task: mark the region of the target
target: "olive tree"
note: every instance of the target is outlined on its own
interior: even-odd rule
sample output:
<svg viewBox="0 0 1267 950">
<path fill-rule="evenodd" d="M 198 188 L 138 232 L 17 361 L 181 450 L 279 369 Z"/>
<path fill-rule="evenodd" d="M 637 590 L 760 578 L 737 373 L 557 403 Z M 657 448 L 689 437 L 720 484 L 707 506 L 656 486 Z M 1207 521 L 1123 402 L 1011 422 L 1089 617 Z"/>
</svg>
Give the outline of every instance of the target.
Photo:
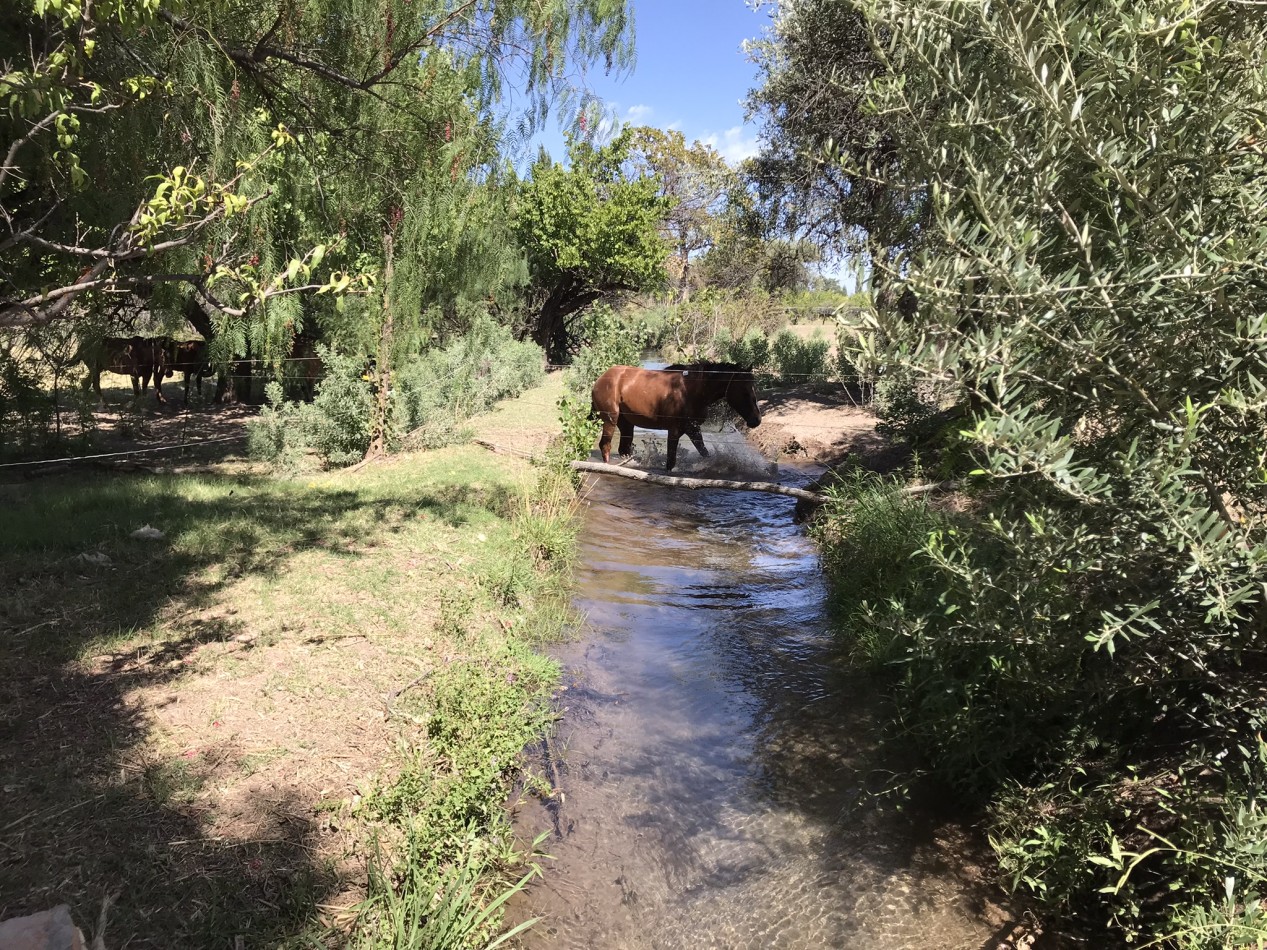
<svg viewBox="0 0 1267 950">
<path fill-rule="evenodd" d="M 1191 946 L 1240 946 L 1262 938 L 1264 748 L 1267 545 L 1262 516 L 1267 505 L 1267 18 L 1258 2 L 1023 0 L 1012 3 L 906 0 L 780 3 L 777 30 L 797 36 L 829 7 L 851 26 L 848 43 L 867 52 L 867 68 L 833 73 L 860 119 L 814 153 L 836 182 L 873 182 L 918 230 L 868 229 L 876 281 L 907 291 L 904 313 L 880 304 L 866 340 L 891 340 L 884 358 L 972 407 L 958 437 L 963 476 L 979 500 L 973 516 L 927 538 L 921 582 L 870 615 L 901 656 L 903 725 L 924 743 L 932 769 L 995 808 L 995 844 L 1012 876 L 1060 911 Z"/>
</svg>

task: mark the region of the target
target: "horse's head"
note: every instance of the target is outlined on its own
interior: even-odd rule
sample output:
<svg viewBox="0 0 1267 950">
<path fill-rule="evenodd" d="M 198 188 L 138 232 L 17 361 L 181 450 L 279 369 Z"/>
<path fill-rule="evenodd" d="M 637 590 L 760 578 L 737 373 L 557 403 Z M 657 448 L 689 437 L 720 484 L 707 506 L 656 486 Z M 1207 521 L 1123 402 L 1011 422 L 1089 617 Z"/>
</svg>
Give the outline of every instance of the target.
<svg viewBox="0 0 1267 950">
<path fill-rule="evenodd" d="M 759 427 L 761 420 L 761 413 L 758 406 L 752 367 L 736 371 L 729 380 L 725 393 L 725 399 L 729 406 L 744 419 L 745 423 L 751 428 Z"/>
</svg>

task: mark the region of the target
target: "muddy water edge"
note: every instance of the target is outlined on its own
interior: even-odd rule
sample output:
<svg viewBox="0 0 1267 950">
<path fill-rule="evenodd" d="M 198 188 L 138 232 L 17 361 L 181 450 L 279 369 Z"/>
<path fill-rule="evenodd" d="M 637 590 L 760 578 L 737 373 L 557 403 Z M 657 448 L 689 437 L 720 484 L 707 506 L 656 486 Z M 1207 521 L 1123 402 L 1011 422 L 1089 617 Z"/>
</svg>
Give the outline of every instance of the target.
<svg viewBox="0 0 1267 950">
<path fill-rule="evenodd" d="M 995 890 L 980 880 L 966 833 L 917 809 L 877 810 L 865 794 L 886 780 L 876 749 L 878 699 L 863 677 L 847 669 L 828 630 L 825 587 L 814 547 L 792 520 L 792 498 L 743 492 L 676 490 L 612 478 L 589 481 L 575 606 L 588 618 L 583 638 L 553 650 L 565 672 L 557 734 L 535 754 L 563 791 L 562 802 L 526 798 L 515 814 L 516 829 L 526 840 L 547 829 L 545 875 L 516 897 L 508 909 L 509 922 L 541 918 L 520 942 L 531 948 L 953 948 L 994 948 L 1012 920 Z M 768 461 L 733 438 L 707 463 L 690 454 L 684 468 L 717 477 L 770 478 Z M 806 483 L 815 472 L 784 467 L 779 476 L 788 484 Z"/>
</svg>

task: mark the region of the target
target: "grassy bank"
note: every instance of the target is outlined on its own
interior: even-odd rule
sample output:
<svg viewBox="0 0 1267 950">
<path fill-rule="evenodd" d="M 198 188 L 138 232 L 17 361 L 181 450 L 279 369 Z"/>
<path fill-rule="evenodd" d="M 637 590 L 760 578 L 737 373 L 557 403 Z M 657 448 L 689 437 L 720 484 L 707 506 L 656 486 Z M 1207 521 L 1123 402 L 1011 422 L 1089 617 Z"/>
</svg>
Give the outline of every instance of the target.
<svg viewBox="0 0 1267 950">
<path fill-rule="evenodd" d="M 0 841 L 0 909 L 4 916 L 68 902 L 83 925 L 94 921 L 102 898 L 118 895 L 108 923 L 107 946 L 174 947 L 272 946 L 312 942 L 369 946 L 461 945 L 460 931 L 493 927 L 470 912 L 523 871 L 506 830 L 503 805 L 517 754 L 549 722 L 548 698 L 558 672 L 532 648 L 557 634 L 567 615 L 566 582 L 575 529 L 570 488 L 522 460 L 469 445 L 403 456 L 360 471 L 280 480 L 238 461 L 190 474 L 76 476 L 1 487 L 0 548 L 1 782 L 7 803 Z M 558 385 L 553 381 L 499 412 L 497 424 L 546 436 L 554 422 L 540 413 Z M 161 540 L 132 537 L 145 524 L 162 531 Z"/>
</svg>

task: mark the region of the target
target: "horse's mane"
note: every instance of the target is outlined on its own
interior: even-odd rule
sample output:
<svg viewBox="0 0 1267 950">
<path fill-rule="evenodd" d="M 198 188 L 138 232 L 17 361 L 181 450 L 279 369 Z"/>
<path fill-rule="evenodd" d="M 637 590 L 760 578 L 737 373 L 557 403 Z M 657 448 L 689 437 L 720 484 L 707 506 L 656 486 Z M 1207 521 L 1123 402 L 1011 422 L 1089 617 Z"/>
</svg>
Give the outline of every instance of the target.
<svg viewBox="0 0 1267 950">
<path fill-rule="evenodd" d="M 674 364 L 664 367 L 664 370 L 720 372 L 751 373 L 750 368 L 729 362 L 700 361 L 695 363 L 685 364 Z"/>
</svg>

